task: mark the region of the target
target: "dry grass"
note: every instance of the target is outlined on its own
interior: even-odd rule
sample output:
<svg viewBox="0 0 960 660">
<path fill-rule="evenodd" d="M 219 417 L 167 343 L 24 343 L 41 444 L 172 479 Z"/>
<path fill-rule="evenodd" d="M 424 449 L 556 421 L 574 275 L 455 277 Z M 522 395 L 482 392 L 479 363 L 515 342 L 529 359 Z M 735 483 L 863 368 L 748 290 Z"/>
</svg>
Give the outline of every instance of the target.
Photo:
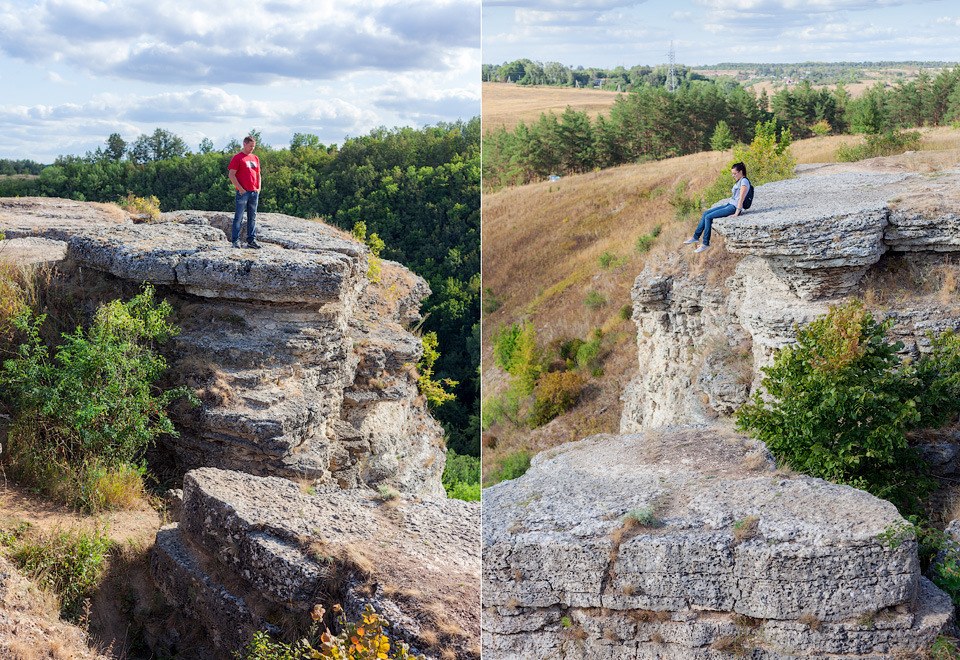
<svg viewBox="0 0 960 660">
<path fill-rule="evenodd" d="M 606 115 L 618 96 L 616 92 L 597 90 L 552 87 L 520 86 L 502 83 L 482 83 L 482 113 L 483 131 L 487 132 L 495 130 L 502 126 L 511 131 L 521 119 L 527 124 L 537 121 L 542 112 L 551 112 L 560 116 L 568 106 L 577 111 L 585 111 L 593 118 L 602 113 Z"/>
<path fill-rule="evenodd" d="M 960 263 L 953 262 L 948 257 L 941 263 L 923 264 L 902 256 L 884 257 L 868 271 L 861 284 L 858 294 L 869 307 L 880 308 L 908 299 L 917 304 L 956 303 L 960 290 Z"/>
<path fill-rule="evenodd" d="M 738 522 L 734 525 L 733 534 L 735 544 L 739 544 L 756 537 L 759 535 L 758 525 L 759 521 L 759 517 L 755 516 L 750 516 Z"/>
<path fill-rule="evenodd" d="M 805 613 L 799 618 L 799 622 L 805 625 L 807 625 L 810 630 L 815 631 L 819 628 L 821 622 L 818 617 L 811 613 Z"/>
<path fill-rule="evenodd" d="M 699 190 L 713 181 L 727 156 L 711 152 L 655 163 L 630 165 L 502 191 L 482 197 L 483 284 L 504 302 L 500 308 L 482 320 L 482 388 L 485 400 L 504 392 L 508 381 L 502 371 L 493 365 L 492 336 L 497 327 L 530 317 L 538 333 L 538 344 L 546 347 L 556 340 L 589 339 L 595 327 L 605 329 L 603 375 L 590 381 L 577 406 L 561 418 L 533 432 L 497 426 L 490 431 L 497 439 L 496 448 L 484 446 L 483 459 L 485 472 L 499 458 L 524 447 L 537 451 L 600 432 L 618 432 L 621 404 L 619 398 L 626 380 L 636 372 L 635 325 L 620 318 L 620 309 L 630 303 L 630 288 L 646 263 L 660 254 L 679 254 L 682 242 L 695 228 L 696 218 L 675 221 L 669 193 L 682 181 L 691 181 L 691 190 Z M 638 254 L 635 249 L 637 237 L 651 233 L 659 225 L 663 228 L 650 253 Z M 585 305 L 586 295 L 593 291 L 607 299 L 607 305 L 592 309 Z M 702 254 L 705 263 L 715 264 L 724 251 L 718 241 L 714 250 Z M 603 269 L 599 258 L 606 253 L 614 255 L 616 265 Z"/>
<path fill-rule="evenodd" d="M 744 467 L 751 471 L 759 470 L 765 466 L 767 462 L 765 454 L 759 451 L 751 452 L 744 456 L 743 461 Z"/>
<path fill-rule="evenodd" d="M 701 276 L 707 284 L 723 286 L 741 258 L 726 251 L 722 237 L 716 232 L 710 250 L 699 254 L 680 243 L 691 235 L 697 221 L 696 214 L 678 222 L 669 200 L 678 183 L 688 182 L 688 195 L 694 197 L 712 183 L 730 156 L 726 153 L 708 152 L 657 162 L 629 165 L 484 194 L 482 200 L 483 284 L 501 303 L 499 309 L 483 317 L 481 358 L 484 401 L 504 393 L 510 380 L 493 362 L 492 337 L 497 328 L 529 318 L 537 332 L 540 346 L 574 338 L 588 340 L 596 327 L 607 332 L 602 376 L 591 378 L 577 406 L 542 428 L 533 430 L 498 424 L 488 429 L 483 452 L 483 467 L 485 475 L 497 459 L 523 448 L 534 453 L 597 433 L 619 432 L 622 389 L 638 371 L 634 324 L 618 318 L 621 307 L 630 304 L 630 291 L 635 279 L 648 265 L 660 274 Z M 858 136 L 830 136 L 796 141 L 791 148 L 800 163 L 831 162 L 838 145 L 862 139 Z M 875 165 L 878 169 L 901 166 L 912 171 L 931 171 L 946 162 L 956 165 L 960 152 L 920 151 Z M 930 295 L 941 301 L 955 301 L 960 292 L 960 270 L 950 265 L 928 275 Z M 923 129 L 923 149 L 952 149 L 960 147 L 960 129 Z M 903 284 L 878 281 L 871 287 L 878 306 L 902 289 Z M 638 236 L 650 234 L 659 225 L 662 229 L 651 250 L 640 255 L 634 250 Z M 753 361 L 745 359 L 735 365 L 741 383 L 753 381 Z M 594 309 L 583 304 L 591 291 L 605 298 L 608 304 Z M 613 255 L 615 265 L 602 269 L 599 258 L 606 254 Z"/>
</svg>

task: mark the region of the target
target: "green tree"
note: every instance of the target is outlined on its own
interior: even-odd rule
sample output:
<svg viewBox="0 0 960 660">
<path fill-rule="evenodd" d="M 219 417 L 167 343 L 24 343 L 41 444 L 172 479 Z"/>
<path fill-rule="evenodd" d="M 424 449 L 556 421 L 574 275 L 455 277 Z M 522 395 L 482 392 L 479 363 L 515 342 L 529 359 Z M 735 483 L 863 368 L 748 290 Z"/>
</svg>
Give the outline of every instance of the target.
<svg viewBox="0 0 960 660">
<path fill-rule="evenodd" d="M 112 133 L 106 141 L 107 147 L 104 151 L 104 156 L 107 160 L 114 161 L 121 161 L 126 152 L 127 145 L 119 133 Z"/>
<path fill-rule="evenodd" d="M 128 154 L 131 161 L 138 164 L 182 157 L 188 154 L 189 150 L 182 138 L 165 129 L 157 128 L 152 135 L 141 134 L 130 148 Z"/>
<path fill-rule="evenodd" d="M 710 140 L 711 148 L 716 151 L 725 151 L 731 147 L 734 142 L 732 134 L 726 122 L 721 120 L 716 126 Z"/>
</svg>

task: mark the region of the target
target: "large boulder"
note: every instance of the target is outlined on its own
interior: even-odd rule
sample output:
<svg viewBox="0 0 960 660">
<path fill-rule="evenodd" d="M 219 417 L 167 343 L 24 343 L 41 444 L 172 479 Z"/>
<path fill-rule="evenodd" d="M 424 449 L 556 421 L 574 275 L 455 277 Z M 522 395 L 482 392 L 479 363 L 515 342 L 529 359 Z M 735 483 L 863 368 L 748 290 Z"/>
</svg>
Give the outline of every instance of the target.
<svg viewBox="0 0 960 660">
<path fill-rule="evenodd" d="M 544 657 L 593 658 L 718 658 L 737 650 L 754 658 L 812 658 L 833 657 L 889 659 L 924 648 L 953 620 L 951 600 L 920 575 L 915 542 L 885 543 L 878 537 L 903 520 L 892 505 L 862 491 L 803 476 L 776 473 L 762 445 L 742 437 L 708 430 L 673 429 L 644 435 L 596 436 L 538 455 L 525 476 L 484 490 L 483 543 L 484 658 L 499 660 Z"/>
<path fill-rule="evenodd" d="M 180 522 L 160 529 L 152 559 L 152 576 L 168 602 L 203 627 L 215 645 L 214 653 L 226 657 L 243 648 L 256 630 L 304 632 L 309 622 L 309 612 L 316 603 L 342 605 L 349 620 L 358 620 L 365 606 L 371 605 L 392 623 L 391 636 L 432 657 L 474 658 L 479 656 L 479 503 L 375 494 L 358 490 L 310 494 L 287 480 L 202 467 L 185 475 Z"/>
</svg>

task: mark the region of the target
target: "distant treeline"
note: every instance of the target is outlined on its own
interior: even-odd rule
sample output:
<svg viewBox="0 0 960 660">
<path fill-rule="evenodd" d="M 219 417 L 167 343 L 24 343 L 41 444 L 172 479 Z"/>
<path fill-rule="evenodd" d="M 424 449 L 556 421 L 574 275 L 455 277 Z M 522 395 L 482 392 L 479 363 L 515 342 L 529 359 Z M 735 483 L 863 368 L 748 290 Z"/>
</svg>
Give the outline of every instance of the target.
<svg viewBox="0 0 960 660">
<path fill-rule="evenodd" d="M 479 390 L 478 386 L 480 297 L 479 266 L 480 226 L 480 117 L 465 122 L 447 123 L 418 130 L 408 128 L 376 129 L 367 136 L 347 140 L 342 147 L 322 145 L 316 135 L 296 134 L 288 148 L 276 149 L 257 143 L 264 179 L 259 205 L 261 212 L 277 212 L 308 218 L 318 216 L 349 231 L 357 221 L 364 221 L 368 232 L 377 234 L 387 244 L 381 256 L 404 264 L 429 281 L 433 294 L 424 302 L 424 331 L 437 331 L 441 356 L 435 366 L 435 377 L 457 380 L 456 398 L 434 411 L 447 431 L 449 446 L 462 454 L 479 455 Z M 117 134 L 108 138 L 107 147 L 82 157 L 62 156 L 31 180 L 0 179 L 0 196 L 53 196 L 89 201 L 117 201 L 131 192 L 138 196 L 157 196 L 162 210 L 185 209 L 233 211 L 234 191 L 226 176 L 231 153 L 185 153 L 177 136 L 158 128 L 131 154 Z"/>
<path fill-rule="evenodd" d="M 0 175 L 38 175 L 46 165 L 29 160 L 24 159 L 20 160 L 0 159 Z"/>
<path fill-rule="evenodd" d="M 603 68 L 599 67 L 567 66 L 557 62 L 544 63 L 527 59 L 520 59 L 498 65 L 482 64 L 482 81 L 487 82 L 510 82 L 522 85 L 539 85 L 598 88 L 626 93 L 641 85 L 666 86 L 669 75 L 668 65 Z M 941 70 L 956 67 L 956 62 L 923 61 L 925 62 L 851 62 L 753 63 L 723 63 L 715 65 L 690 67 L 678 63 L 673 69 L 676 83 L 708 79 L 695 71 L 735 71 L 734 78 L 744 81 L 750 76 L 755 76 L 756 81 L 763 79 L 778 81 L 789 79 L 795 82 L 807 80 L 816 85 L 861 82 L 867 74 L 893 69 L 909 68 Z M 891 74 L 895 77 L 903 74 L 898 71 Z"/>
<path fill-rule="evenodd" d="M 482 64 L 482 82 L 511 82 L 523 85 L 542 85 L 594 87 L 616 91 L 628 92 L 635 87 L 646 85 L 651 86 L 664 86 L 668 79 L 668 68 L 664 65 L 653 67 L 641 65 L 626 69 L 622 66 L 611 69 L 592 67 L 569 67 L 557 62 L 549 62 L 545 64 L 527 59 L 521 59 L 499 65 Z M 678 64 L 675 68 L 675 78 L 677 82 L 700 80 L 707 80 L 705 76 L 695 73 L 691 68 Z"/>
<path fill-rule="evenodd" d="M 759 97 L 732 81 L 686 81 L 673 93 L 662 87 L 642 86 L 619 96 L 607 115 L 591 120 L 587 113 L 569 108 L 561 115 L 542 114 L 538 122 L 528 125 L 521 121 L 512 132 L 502 127 L 483 136 L 483 178 L 487 190 L 539 180 L 552 174 L 563 175 L 624 164 L 683 155 L 709 149 L 716 132 L 730 133 L 731 141 L 750 142 L 757 122 L 776 121 L 779 131 L 789 127 L 794 137 L 807 137 L 815 134 L 856 132 L 879 133 L 905 127 L 942 125 L 960 119 L 960 68 L 941 71 L 935 78 L 922 71 L 915 80 L 888 86 L 880 82 L 853 100 L 842 83 L 831 89 L 814 89 L 808 80 L 791 89 L 783 88 L 768 98 L 764 91 Z"/>
</svg>

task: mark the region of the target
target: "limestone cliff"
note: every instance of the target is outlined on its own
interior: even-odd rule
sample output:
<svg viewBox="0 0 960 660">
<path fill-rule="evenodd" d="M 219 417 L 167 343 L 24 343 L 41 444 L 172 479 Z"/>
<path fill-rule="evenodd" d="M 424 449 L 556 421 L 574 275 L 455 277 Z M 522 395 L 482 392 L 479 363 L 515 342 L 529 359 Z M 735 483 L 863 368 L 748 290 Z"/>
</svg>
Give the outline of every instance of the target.
<svg viewBox="0 0 960 660">
<path fill-rule="evenodd" d="M 225 234 L 233 217 L 222 213 L 179 212 L 163 216 L 164 222 L 103 228 L 75 234 L 68 243 L 68 256 L 82 267 L 98 269 L 120 279 L 161 285 L 179 312 L 182 332 L 168 350 L 175 381 L 195 386 L 205 399 L 202 408 L 179 407 L 171 413 L 181 434 L 169 443 L 182 470 L 211 465 L 261 475 L 276 475 L 339 488 L 387 485 L 415 494 L 444 497 L 440 477 L 445 463 L 442 431 L 418 394 L 413 367 L 422 355 L 422 345 L 403 327 L 419 319 L 419 302 L 430 292 L 425 282 L 397 264 L 387 263 L 380 286 L 367 286 L 367 248 L 342 232 L 322 224 L 276 214 L 261 214 L 259 221 L 263 250 L 232 249 Z"/>
<path fill-rule="evenodd" d="M 116 206 L 45 198 L 0 198 L 0 231 L 6 236 L 4 251 L 30 261 L 59 261 L 65 255 L 78 269 L 78 285 L 86 291 L 100 286 L 96 278 L 138 286 L 146 281 L 157 285 L 174 306 L 182 333 L 165 348 L 175 382 L 193 387 L 204 401 L 200 408 L 178 407 L 171 413 L 181 436 L 163 441 L 182 470 L 210 466 L 297 479 L 324 489 L 387 485 L 408 493 L 444 497 L 440 479 L 445 463 L 443 432 L 418 394 L 413 367 L 422 355 L 422 343 L 405 328 L 420 320 L 419 305 L 430 292 L 426 282 L 399 264 L 384 261 L 382 281 L 374 286 L 367 281 L 367 248 L 349 235 L 324 224 L 266 212 L 258 217 L 263 250 L 233 249 L 227 239 L 233 214 L 184 211 L 164 214 L 158 223 L 136 223 Z"/>
<path fill-rule="evenodd" d="M 904 262 L 902 277 L 911 268 L 928 270 L 960 254 L 960 171 L 928 176 L 850 170 L 849 166 L 838 172 L 830 167 L 813 168 L 804 176 L 759 187 L 753 209 L 741 216 L 716 220 L 713 230 L 723 236 L 725 249 L 740 259 L 732 278 L 711 287 L 704 274 L 691 275 L 688 266 L 674 254 L 666 262 L 649 266 L 637 278 L 632 291 L 640 370 L 623 394 L 622 433 L 669 424 L 703 423 L 733 412 L 759 384 L 761 367 L 769 364 L 775 351 L 794 340 L 796 324 L 804 324 L 825 313 L 831 304 L 842 304 L 849 296 L 862 294 L 866 274 L 897 258 Z M 892 334 L 905 343 L 905 353 L 917 356 L 927 345 L 926 333 L 960 328 L 960 303 L 954 298 L 951 302 L 904 299 L 876 314 L 896 318 Z"/>
<path fill-rule="evenodd" d="M 960 171 L 927 176 L 833 166 L 808 169 L 802 177 L 757 188 L 753 209 L 743 216 L 715 221 L 714 230 L 722 236 L 730 278 L 712 278 L 674 251 L 644 269 L 632 288 L 633 319 L 637 327 L 638 373 L 624 392 L 620 436 L 596 436 L 539 454 L 526 476 L 484 490 L 483 658 L 510 660 L 548 657 L 613 659 L 834 658 L 889 660 L 910 656 L 927 647 L 954 620 L 951 599 L 920 574 L 914 542 L 892 546 L 877 537 L 903 521 L 893 505 L 851 488 L 777 471 L 765 446 L 724 430 L 716 418 L 731 415 L 760 384 L 760 368 L 770 363 L 776 350 L 795 340 L 795 329 L 853 295 L 882 298 L 890 278 L 940 269 L 958 276 L 950 258 L 960 251 Z M 884 306 L 872 305 L 877 315 L 894 318 L 893 334 L 905 343 L 904 353 L 915 356 L 927 348 L 926 332 L 960 328 L 960 301 L 951 296 L 906 295 Z M 955 469 L 956 447 L 946 443 L 925 448 L 944 473 Z"/>
</svg>

